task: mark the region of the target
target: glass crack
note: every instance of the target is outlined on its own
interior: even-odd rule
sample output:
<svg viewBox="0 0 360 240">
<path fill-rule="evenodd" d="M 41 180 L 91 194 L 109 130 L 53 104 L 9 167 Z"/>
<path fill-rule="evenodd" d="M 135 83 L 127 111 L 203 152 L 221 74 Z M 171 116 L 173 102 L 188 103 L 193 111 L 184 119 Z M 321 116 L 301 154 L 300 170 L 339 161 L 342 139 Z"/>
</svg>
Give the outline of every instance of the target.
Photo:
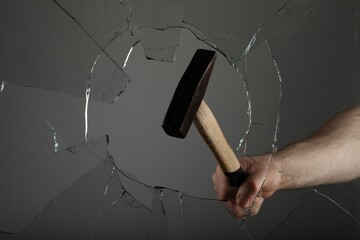
<svg viewBox="0 0 360 240">
<path fill-rule="evenodd" d="M 201 178 L 210 174 L 210 163 L 186 162 L 188 155 L 183 152 L 193 152 L 194 158 L 208 158 L 197 145 L 197 138 L 176 143 L 157 134 L 154 125 L 160 125 L 160 120 L 151 117 L 162 111 L 164 99 L 159 100 L 158 104 L 150 104 L 150 99 L 171 95 L 167 88 L 174 88 L 175 71 L 169 64 L 159 69 L 154 61 L 144 62 L 145 58 L 165 62 L 176 61 L 176 69 L 182 69 L 182 60 L 175 59 L 192 51 L 181 47 L 180 34 L 182 30 L 191 31 L 198 46 L 215 49 L 229 66 L 216 68 L 213 82 L 220 81 L 225 86 L 231 74 L 227 67 L 232 69 L 241 86 L 242 107 L 225 106 L 237 113 L 242 111 L 243 117 L 237 122 L 238 132 L 231 126 L 229 141 L 240 153 L 265 169 L 258 195 L 268 180 L 269 169 L 273 166 L 273 155 L 280 148 L 312 132 L 336 110 L 359 103 L 359 76 L 358 65 L 360 0 L 341 2 L 322 0 L 298 1 L 289 0 L 259 1 L 228 1 L 225 5 L 219 2 L 176 0 L 170 2 L 131 0 L 106 1 L 90 6 L 91 2 L 79 1 L 73 3 L 51 0 L 50 5 L 34 3 L 29 11 L 16 15 L 16 5 L 10 1 L 2 3 L 1 9 L 10 9 L 16 18 L 6 21 L 11 15 L 2 10 L 0 45 L 0 85 L 0 101 L 4 98 L 0 126 L 6 131 L 1 141 L 0 189 L 3 194 L 0 203 L 0 236 L 30 239 L 65 239 L 70 235 L 75 238 L 105 239 L 270 239 L 289 237 L 290 229 L 321 238 L 323 234 L 345 232 L 343 238 L 358 239 L 360 222 L 358 214 L 358 186 L 346 192 L 345 188 L 328 187 L 336 194 L 344 194 L 346 199 L 334 198 L 315 189 L 310 192 L 317 194 L 307 199 L 292 192 L 283 192 L 263 206 L 260 215 L 249 219 L 255 203 L 255 198 L 241 220 L 237 221 L 228 214 L 223 206 L 224 201 L 215 199 L 211 181 L 199 184 L 193 180 L 193 171 Z M 42 107 L 35 104 L 17 89 L 15 85 L 48 89 L 67 93 L 81 98 L 80 125 L 71 120 L 63 124 L 71 131 L 79 128 L 82 143 L 74 145 L 64 141 L 65 135 L 58 122 L 46 117 L 59 110 L 51 107 L 44 116 Z M 342 225 L 335 219 L 333 228 L 327 226 L 327 231 L 316 229 L 312 233 L 302 227 L 311 222 L 328 224 L 328 214 L 336 213 L 357 227 Z M 130 83 L 130 76 L 139 87 L 111 107 L 88 101 L 95 100 L 114 103 Z M 168 163 L 178 158 L 184 160 L 184 165 L 191 165 L 184 176 L 177 179 L 180 164 L 172 166 L 175 170 L 162 166 L 159 160 Z M 186 193 L 175 184 L 187 184 L 194 188 L 208 188 L 209 196 L 201 197 Z M 111 156 L 109 136 L 87 141 L 93 132 L 107 131 L 117 140 L 111 143 L 117 157 Z M 217 89 L 214 103 L 229 97 L 229 92 Z M 265 152 L 272 153 L 264 163 L 251 156 Z M 154 137 L 146 144 L 139 143 L 138 138 L 142 134 Z M 138 110 L 142 113 L 140 121 L 135 114 L 128 123 L 124 117 Z M 138 179 L 126 169 L 135 169 L 146 173 Z M 51 154 L 44 152 L 45 147 L 33 145 L 44 141 L 50 145 Z M 24 35 L 29 36 L 32 31 L 41 37 L 21 41 Z M 15 119 L 24 119 L 23 125 L 32 125 L 27 128 L 13 124 Z M 159 184 L 148 183 L 144 178 L 156 181 L 162 176 L 166 178 Z M 17 96 L 16 106 L 8 103 L 9 95 Z M 131 69 L 135 60 L 139 60 L 134 71 L 125 74 L 124 68 Z M 138 158 L 151 163 L 151 168 L 141 162 L 141 167 L 136 166 Z M 47 18 L 54 32 L 41 25 Z M 61 16 L 52 18 L 52 14 L 37 16 L 36 10 Z M 25 112 L 40 121 L 29 122 Z M 135 91 L 142 91 L 141 98 L 131 96 Z M 136 51 L 141 43 L 145 57 Z M 9 142 L 20 143 L 8 151 Z M 49 96 L 41 100 L 52 106 Z M 317 201 L 324 202 L 315 209 L 312 204 Z M 164 72 L 164 79 L 157 77 L 156 72 Z M 59 103 L 70 97 L 59 95 Z M 72 37 L 76 32 L 81 33 L 79 39 Z M 223 105 L 218 119 L 222 122 Z M 138 142 L 134 145 L 128 144 L 131 139 Z M 68 109 L 63 114 L 76 114 Z M 172 171 L 168 178 L 164 169 Z M 29 18 L 34 24 L 25 25 Z M 307 211 L 297 211 L 301 207 Z M 127 105 L 133 106 L 125 111 Z"/>
<path fill-rule="evenodd" d="M 333 199 L 326 195 L 318 191 L 317 189 L 313 188 L 313 191 L 320 196 L 328 200 L 332 203 L 342 211 L 350 217 L 360 226 L 360 220 L 358 219 L 343 207 Z"/>
</svg>

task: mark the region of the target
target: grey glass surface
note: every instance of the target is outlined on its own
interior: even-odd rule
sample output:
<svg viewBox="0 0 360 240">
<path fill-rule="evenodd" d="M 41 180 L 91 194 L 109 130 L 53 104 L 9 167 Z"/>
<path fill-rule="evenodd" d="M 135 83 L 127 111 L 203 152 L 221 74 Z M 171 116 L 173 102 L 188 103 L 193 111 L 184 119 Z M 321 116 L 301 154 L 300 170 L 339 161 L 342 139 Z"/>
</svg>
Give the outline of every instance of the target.
<svg viewBox="0 0 360 240">
<path fill-rule="evenodd" d="M 205 99 L 212 110 L 231 146 L 239 156 L 272 152 L 311 134 L 337 112 L 360 103 L 360 0 L 252 1 L 123 0 L 81 1 L 60 0 L 48 1 L 7 1 L 0 3 L 0 216 L 0 239 L 315 239 L 360 239 L 360 180 L 300 190 L 278 192 L 266 201 L 257 216 L 238 220 L 232 217 L 217 198 L 211 179 L 217 161 L 193 127 L 185 139 L 174 139 L 163 132 L 161 125 L 176 86 L 197 48 L 215 49 L 218 54 Z"/>
</svg>

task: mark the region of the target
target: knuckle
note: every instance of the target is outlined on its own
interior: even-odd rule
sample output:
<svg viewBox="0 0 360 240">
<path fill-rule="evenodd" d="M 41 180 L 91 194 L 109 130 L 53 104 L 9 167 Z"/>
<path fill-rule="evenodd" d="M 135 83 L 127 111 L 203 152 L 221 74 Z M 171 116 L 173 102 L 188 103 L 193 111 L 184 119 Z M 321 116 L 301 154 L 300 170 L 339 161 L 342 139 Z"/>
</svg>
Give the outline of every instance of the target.
<svg viewBox="0 0 360 240">
<path fill-rule="evenodd" d="M 257 183 L 259 182 L 254 179 L 250 179 L 248 182 L 249 193 L 250 192 L 257 192 L 260 188 L 259 184 Z"/>
</svg>

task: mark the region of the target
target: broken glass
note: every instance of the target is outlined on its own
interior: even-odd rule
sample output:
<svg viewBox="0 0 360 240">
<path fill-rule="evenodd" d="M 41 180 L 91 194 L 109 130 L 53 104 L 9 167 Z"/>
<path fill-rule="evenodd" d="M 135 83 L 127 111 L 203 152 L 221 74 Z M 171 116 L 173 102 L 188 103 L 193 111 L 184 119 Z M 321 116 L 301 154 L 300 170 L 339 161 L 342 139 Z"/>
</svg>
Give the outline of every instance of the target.
<svg viewBox="0 0 360 240">
<path fill-rule="evenodd" d="M 1 89 L 0 100 L 1 115 L 0 122 L 2 129 L 0 136 L 0 142 L 2 147 L 1 151 L 4 157 L 0 164 L 1 167 L 7 167 L 36 157 L 43 154 L 57 151 L 65 146 L 65 144 L 61 137 L 56 132 L 54 127 L 50 121 L 38 112 L 34 105 L 30 102 L 14 87 L 3 81 Z M 27 142 L 34 142 L 31 146 Z M 38 139 L 37 141 L 33 141 L 34 137 Z M 24 119 L 26 119 L 26 123 L 24 123 Z"/>
<path fill-rule="evenodd" d="M 258 216 L 239 220 L 233 218 L 216 198 L 211 179 L 216 162 L 198 133 L 192 128 L 185 140 L 174 139 L 164 134 L 160 126 L 176 85 L 197 48 L 215 49 L 219 53 L 205 98 L 218 120 L 231 146 L 240 156 L 273 152 L 312 133 L 338 111 L 360 103 L 359 40 L 360 0 L 342 1 L 318 0 L 297 1 L 281 0 L 268 2 L 243 0 L 239 1 L 122 0 L 84 1 L 49 0 L 45 1 L 2 1 L 0 11 L 0 107 L 1 145 L 0 179 L 1 194 L 0 239 L 65 239 L 200 239 L 301 239 L 305 238 L 360 239 L 359 181 L 278 193 L 266 200 Z M 263 165 L 271 168 L 271 159 Z"/>
<path fill-rule="evenodd" d="M 2 229 L 6 229 L 7 232 L 19 233 L 25 227 L 32 222 L 35 216 L 43 211 L 43 207 L 51 200 L 65 189 L 72 185 L 76 179 L 96 166 L 101 158 L 107 158 L 107 136 L 83 144 L 70 147 L 58 152 L 49 154 L 41 155 L 32 159 L 15 164 L 5 166 L 0 169 L 2 198 L 1 199 L 1 223 Z"/>
<path fill-rule="evenodd" d="M 109 61 L 113 68 L 123 73 L 115 78 L 104 78 L 96 80 L 98 87 L 92 88 L 91 99 L 107 102 L 112 102 L 128 83 L 129 79 L 122 71 L 121 67 L 117 61 L 105 51 L 106 45 L 116 34 L 117 27 L 121 28 L 120 23 L 126 18 L 115 7 L 121 8 L 119 4 L 97 7 L 95 3 L 91 6 L 92 14 L 97 14 L 97 21 L 101 17 L 109 21 L 100 21 L 108 27 L 98 25 L 88 21 L 88 11 L 83 11 L 83 17 L 78 21 L 86 21 L 87 26 L 95 26 L 89 30 L 82 28 L 80 24 L 69 16 L 70 10 L 65 11 L 57 1 L 32 2 L 26 1 L 22 2 L 4 1 L 1 4 L 1 23 L 0 27 L 2 32 L 0 42 L 2 53 L 0 59 L 1 75 L 7 82 L 21 86 L 42 88 L 65 93 L 80 97 L 84 97 L 91 80 L 92 69 L 95 65 L 99 56 Z M 110 12 L 114 13 L 113 18 L 110 17 Z M 82 9 L 79 1 L 78 7 Z"/>
</svg>

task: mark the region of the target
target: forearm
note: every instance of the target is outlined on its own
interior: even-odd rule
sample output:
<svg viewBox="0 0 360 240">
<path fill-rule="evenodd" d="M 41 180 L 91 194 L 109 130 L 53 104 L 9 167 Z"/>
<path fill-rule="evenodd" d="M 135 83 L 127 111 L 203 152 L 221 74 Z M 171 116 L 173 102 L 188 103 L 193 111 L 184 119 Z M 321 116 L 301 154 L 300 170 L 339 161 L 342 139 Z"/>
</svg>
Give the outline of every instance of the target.
<svg viewBox="0 0 360 240">
<path fill-rule="evenodd" d="M 274 154 L 273 159 L 274 163 L 279 169 L 282 175 L 280 189 L 289 189 L 300 188 L 325 184 L 337 183 L 349 181 L 354 179 L 360 177 L 360 106 L 342 112 L 338 114 L 310 137 L 302 141 L 292 144 L 280 151 Z"/>
<path fill-rule="evenodd" d="M 229 210 L 238 218 L 245 216 L 248 212 L 250 206 L 252 216 L 257 214 L 264 200 L 280 189 L 293 189 L 328 184 L 346 182 L 360 177 L 360 104 L 359 106 L 342 112 L 338 114 L 310 137 L 296 143 L 292 144 L 273 154 L 269 153 L 262 155 L 254 156 L 250 158 L 244 157 L 239 159 L 243 170 L 248 176 L 238 189 L 229 186 L 227 179 L 219 165 L 213 176 L 215 188 L 219 195 L 220 199 L 224 199 L 228 200 L 226 205 Z M 271 157 L 272 164 L 269 170 L 267 163 Z M 264 182 L 264 174 L 267 175 Z"/>
</svg>

